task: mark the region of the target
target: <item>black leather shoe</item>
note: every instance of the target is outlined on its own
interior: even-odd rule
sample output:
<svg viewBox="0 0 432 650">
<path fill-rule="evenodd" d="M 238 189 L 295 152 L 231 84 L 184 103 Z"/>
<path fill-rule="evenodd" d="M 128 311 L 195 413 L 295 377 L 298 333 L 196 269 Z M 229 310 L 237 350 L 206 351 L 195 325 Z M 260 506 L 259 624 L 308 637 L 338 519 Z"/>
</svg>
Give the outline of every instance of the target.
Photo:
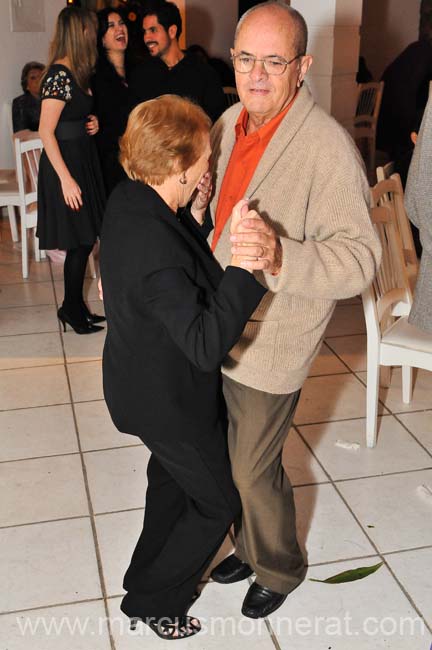
<svg viewBox="0 0 432 650">
<path fill-rule="evenodd" d="M 234 555 L 232 554 L 226 558 L 219 564 L 215 567 L 211 573 L 211 577 L 216 583 L 229 584 L 234 583 L 245 579 L 252 575 L 253 571 L 249 565 L 243 562 Z"/>
<path fill-rule="evenodd" d="M 287 597 L 287 595 L 280 594 L 260 585 L 255 581 L 250 587 L 243 602 L 242 611 L 241 609 L 243 615 L 250 618 L 262 618 L 267 616 L 279 608 L 283 603 Z"/>
</svg>

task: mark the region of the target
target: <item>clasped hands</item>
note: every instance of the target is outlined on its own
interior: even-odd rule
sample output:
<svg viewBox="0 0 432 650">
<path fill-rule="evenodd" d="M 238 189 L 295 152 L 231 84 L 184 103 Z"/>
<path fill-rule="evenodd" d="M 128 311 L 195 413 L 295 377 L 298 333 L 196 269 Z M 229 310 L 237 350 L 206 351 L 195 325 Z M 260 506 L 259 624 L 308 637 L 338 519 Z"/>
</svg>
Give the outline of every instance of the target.
<svg viewBox="0 0 432 650">
<path fill-rule="evenodd" d="M 232 264 L 250 270 L 262 270 L 278 276 L 282 263 L 282 249 L 280 241 L 275 231 L 269 224 L 265 222 L 256 210 L 249 210 L 248 199 L 242 199 L 234 206 L 231 218 L 230 237 L 232 244 L 231 252 L 233 256 Z M 208 171 L 200 180 L 191 208 L 192 214 L 198 223 L 202 224 L 212 189 L 211 175 Z"/>
<path fill-rule="evenodd" d="M 282 249 L 280 241 L 274 229 L 269 224 L 265 222 L 256 210 L 250 210 L 248 199 L 242 199 L 234 206 L 231 217 L 230 234 L 232 260 L 233 264 L 251 271 L 256 270 L 262 270 L 277 275 L 282 265 Z"/>
</svg>

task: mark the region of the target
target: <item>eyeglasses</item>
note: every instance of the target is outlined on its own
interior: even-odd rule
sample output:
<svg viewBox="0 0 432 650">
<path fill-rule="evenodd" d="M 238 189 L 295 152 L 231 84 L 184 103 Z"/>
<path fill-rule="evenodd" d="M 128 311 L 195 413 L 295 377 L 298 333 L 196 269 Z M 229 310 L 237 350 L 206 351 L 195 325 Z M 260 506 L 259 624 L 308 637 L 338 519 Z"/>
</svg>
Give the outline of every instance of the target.
<svg viewBox="0 0 432 650">
<path fill-rule="evenodd" d="M 282 75 L 286 70 L 288 65 L 297 59 L 302 57 L 303 55 L 298 55 L 288 61 L 282 57 L 276 56 L 271 56 L 260 59 L 252 55 L 241 53 L 230 56 L 235 70 L 237 73 L 250 73 L 253 69 L 256 62 L 262 62 L 265 70 L 268 75 Z"/>
</svg>

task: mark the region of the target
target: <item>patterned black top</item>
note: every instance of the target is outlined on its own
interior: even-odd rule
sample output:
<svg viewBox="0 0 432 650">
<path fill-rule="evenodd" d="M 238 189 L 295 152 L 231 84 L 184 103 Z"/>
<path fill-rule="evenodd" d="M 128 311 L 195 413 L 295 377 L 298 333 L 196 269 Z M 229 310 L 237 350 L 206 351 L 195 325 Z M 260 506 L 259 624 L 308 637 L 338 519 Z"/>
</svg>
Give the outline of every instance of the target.
<svg viewBox="0 0 432 650">
<path fill-rule="evenodd" d="M 92 113 L 93 107 L 93 97 L 82 90 L 73 77 L 69 69 L 61 64 L 53 64 L 49 69 L 42 84 L 41 93 L 41 97 L 42 101 L 46 99 L 56 99 L 65 102 L 66 104 L 60 116 L 59 122 L 73 120 L 86 120 L 87 116 Z"/>
<path fill-rule="evenodd" d="M 68 69 L 55 63 L 49 70 L 42 86 L 41 95 L 42 99 L 49 98 L 59 99 L 66 102 L 70 101 L 72 97 L 71 92 L 72 78 Z"/>
</svg>

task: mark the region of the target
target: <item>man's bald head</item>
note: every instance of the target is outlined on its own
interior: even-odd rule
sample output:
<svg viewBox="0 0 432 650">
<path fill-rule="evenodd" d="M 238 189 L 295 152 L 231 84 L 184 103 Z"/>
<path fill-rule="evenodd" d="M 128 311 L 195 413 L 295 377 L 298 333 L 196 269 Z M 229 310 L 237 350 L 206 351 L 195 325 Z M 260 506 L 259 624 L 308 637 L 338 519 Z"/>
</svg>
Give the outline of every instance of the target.
<svg viewBox="0 0 432 650">
<path fill-rule="evenodd" d="M 280 0 L 270 0 L 256 5 L 244 13 L 237 24 L 234 40 L 234 47 L 236 43 L 243 24 L 249 19 L 247 18 L 256 12 L 264 12 L 279 13 L 282 20 L 286 20 L 294 28 L 293 43 L 295 55 L 302 55 L 306 54 L 308 36 L 308 32 L 306 23 L 302 15 L 296 10 L 292 8 Z"/>
</svg>

